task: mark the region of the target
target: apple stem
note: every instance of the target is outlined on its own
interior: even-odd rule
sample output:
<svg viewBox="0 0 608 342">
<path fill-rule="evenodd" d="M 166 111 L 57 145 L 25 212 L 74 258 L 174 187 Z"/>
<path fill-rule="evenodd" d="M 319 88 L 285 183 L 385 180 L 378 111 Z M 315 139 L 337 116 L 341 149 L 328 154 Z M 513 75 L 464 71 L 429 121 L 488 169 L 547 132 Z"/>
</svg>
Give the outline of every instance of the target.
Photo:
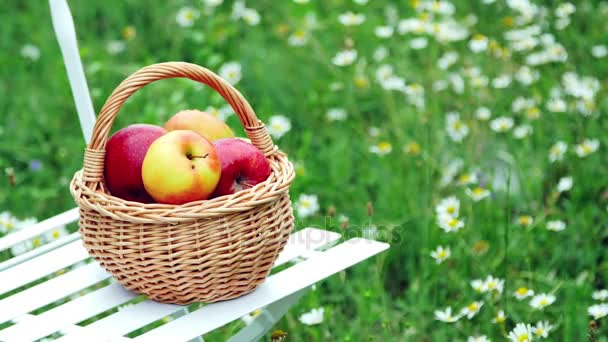
<svg viewBox="0 0 608 342">
<path fill-rule="evenodd" d="M 197 158 L 205 158 L 210 154 L 208 153 L 202 156 L 198 156 L 190 155 L 187 157 L 192 160 L 192 159 Z"/>
</svg>

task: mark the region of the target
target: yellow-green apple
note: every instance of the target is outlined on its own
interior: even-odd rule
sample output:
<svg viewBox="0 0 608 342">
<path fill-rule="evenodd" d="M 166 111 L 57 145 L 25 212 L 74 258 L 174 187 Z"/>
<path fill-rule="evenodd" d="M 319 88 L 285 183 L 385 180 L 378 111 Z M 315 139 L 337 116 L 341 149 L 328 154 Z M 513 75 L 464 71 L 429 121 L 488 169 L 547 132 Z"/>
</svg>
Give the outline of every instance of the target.
<svg viewBox="0 0 608 342">
<path fill-rule="evenodd" d="M 221 164 L 214 146 L 206 139 L 193 131 L 185 130 L 178 130 L 169 132 L 156 140 L 150 147 L 144 159 L 142 170 L 143 183 L 147 192 L 159 203 L 174 204 L 181 204 L 193 201 L 207 199 L 213 193 L 220 178 L 221 170 Z"/>
<path fill-rule="evenodd" d="M 234 134 L 228 125 L 221 120 L 209 114 L 209 113 L 197 110 L 182 110 L 177 113 L 165 123 L 164 128 L 169 131 L 178 130 L 190 130 L 199 134 L 212 142 L 219 139 L 234 137 Z"/>
<path fill-rule="evenodd" d="M 214 146 L 221 162 L 222 171 L 220 179 L 213 196 L 219 196 L 231 194 L 244 189 L 250 188 L 266 180 L 271 173 L 271 170 L 269 162 L 261 151 L 251 144 L 239 138 L 228 138 L 215 141 Z"/>
<path fill-rule="evenodd" d="M 135 124 L 126 127 L 116 132 L 107 142 L 105 148 L 106 152 L 104 170 L 105 184 L 112 195 L 126 200 L 146 203 L 150 203 L 154 202 L 145 189 L 142 178 L 142 164 L 149 147 L 155 140 L 166 133 L 166 130 L 158 126 L 146 124 Z"/>
</svg>

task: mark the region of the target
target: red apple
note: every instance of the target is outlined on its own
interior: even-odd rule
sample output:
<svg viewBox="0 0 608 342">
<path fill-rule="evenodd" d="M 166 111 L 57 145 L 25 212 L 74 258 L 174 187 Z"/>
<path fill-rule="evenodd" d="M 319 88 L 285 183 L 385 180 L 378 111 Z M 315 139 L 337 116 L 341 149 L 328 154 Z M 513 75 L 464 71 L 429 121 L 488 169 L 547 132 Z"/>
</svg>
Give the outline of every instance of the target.
<svg viewBox="0 0 608 342">
<path fill-rule="evenodd" d="M 206 199 L 213 193 L 220 178 L 221 164 L 213 145 L 206 139 L 193 131 L 185 130 L 177 130 L 168 133 L 157 139 L 150 147 L 144 159 L 142 170 L 143 183 L 147 192 L 159 203 L 176 204 L 181 204 L 193 201 Z"/>
<path fill-rule="evenodd" d="M 116 132 L 107 142 L 105 148 L 106 149 L 104 174 L 105 178 L 105 184 L 112 195 L 126 200 L 146 203 L 150 203 L 154 202 L 145 189 L 142 179 L 142 164 L 149 147 L 155 140 L 166 133 L 166 130 L 158 126 L 146 124 L 135 124 L 126 127 Z"/>
<path fill-rule="evenodd" d="M 234 134 L 230 127 L 221 120 L 205 112 L 197 110 L 182 110 L 174 115 L 174 116 L 165 123 L 164 128 L 169 131 L 178 130 L 190 130 L 195 132 L 212 142 L 219 139 L 224 138 L 234 137 Z"/>
<path fill-rule="evenodd" d="M 221 163 L 222 170 L 220 179 L 213 196 L 221 196 L 235 193 L 244 189 L 250 188 L 266 180 L 271 173 L 270 165 L 264 154 L 253 145 L 239 138 L 226 138 L 213 142 Z"/>
</svg>

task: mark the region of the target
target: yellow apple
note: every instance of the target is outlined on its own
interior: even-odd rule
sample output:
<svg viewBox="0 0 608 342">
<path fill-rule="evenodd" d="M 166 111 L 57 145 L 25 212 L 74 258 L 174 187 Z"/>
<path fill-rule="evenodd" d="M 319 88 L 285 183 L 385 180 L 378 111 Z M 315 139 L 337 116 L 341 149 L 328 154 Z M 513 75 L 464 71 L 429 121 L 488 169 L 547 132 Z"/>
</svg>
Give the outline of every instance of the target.
<svg viewBox="0 0 608 342">
<path fill-rule="evenodd" d="M 197 110 L 182 110 L 174 115 L 174 116 L 165 123 L 164 127 L 167 131 L 182 130 L 190 130 L 199 134 L 212 142 L 219 139 L 226 138 L 230 138 L 235 136 L 231 128 L 221 120 L 205 112 Z"/>
<path fill-rule="evenodd" d="M 175 204 L 180 204 L 209 198 L 218 184 L 221 174 L 221 163 L 213 145 L 206 139 L 193 131 L 185 130 L 176 130 L 168 133 L 155 140 L 149 148 L 144 159 L 142 169 L 142 177 L 144 186 L 148 194 L 158 203 Z"/>
</svg>

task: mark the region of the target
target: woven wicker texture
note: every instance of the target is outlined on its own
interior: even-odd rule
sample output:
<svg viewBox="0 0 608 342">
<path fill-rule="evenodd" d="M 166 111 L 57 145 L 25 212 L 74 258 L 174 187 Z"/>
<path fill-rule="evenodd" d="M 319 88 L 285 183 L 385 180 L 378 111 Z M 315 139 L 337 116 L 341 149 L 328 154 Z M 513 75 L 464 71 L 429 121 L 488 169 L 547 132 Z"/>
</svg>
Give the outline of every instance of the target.
<svg viewBox="0 0 608 342">
<path fill-rule="evenodd" d="M 80 231 L 86 250 L 119 282 L 132 291 L 144 294 L 155 300 L 168 303 L 185 304 L 196 302 L 211 302 L 234 298 L 253 291 L 267 276 L 278 254 L 286 243 L 293 226 L 293 216 L 288 190 L 294 176 L 293 167 L 285 155 L 274 145 L 263 124 L 257 118 L 250 105 L 236 89 L 211 71 L 197 65 L 180 62 L 167 62 L 142 68 L 123 81 L 109 97 L 98 116 L 91 142 L 85 151 L 83 169 L 76 172 L 70 186 L 72 194 L 80 209 Z M 231 195 L 179 205 L 147 204 L 122 200 L 109 194 L 103 182 L 105 146 L 113 121 L 124 102 L 140 88 L 154 81 L 176 77 L 186 78 L 206 84 L 222 95 L 235 111 L 253 144 L 264 152 L 271 165 L 272 173 L 266 181 L 251 188 Z"/>
</svg>

